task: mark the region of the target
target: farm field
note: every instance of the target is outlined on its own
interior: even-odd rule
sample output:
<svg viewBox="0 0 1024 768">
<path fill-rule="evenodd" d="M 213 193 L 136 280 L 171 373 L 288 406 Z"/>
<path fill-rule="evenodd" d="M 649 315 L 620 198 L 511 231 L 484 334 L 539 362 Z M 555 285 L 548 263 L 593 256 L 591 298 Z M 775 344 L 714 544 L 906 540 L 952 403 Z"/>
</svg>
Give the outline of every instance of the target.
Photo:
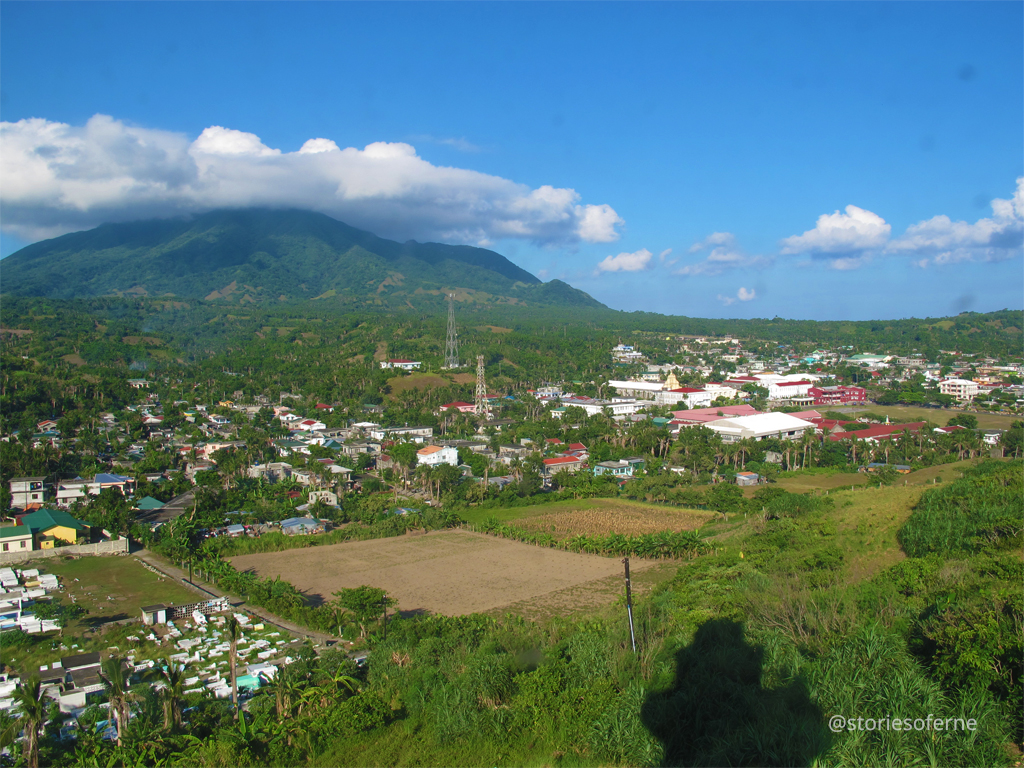
<svg viewBox="0 0 1024 768">
<path fill-rule="evenodd" d="M 77 622 L 89 626 L 106 621 L 141 617 L 141 606 L 157 603 L 172 604 L 192 603 L 199 599 L 196 594 L 170 579 L 161 577 L 145 568 L 137 558 L 124 556 L 102 557 L 89 556 L 67 561 L 57 558 L 35 563 L 30 567 L 38 567 L 42 572 L 55 574 L 60 578 L 64 591 L 61 597 L 68 603 L 72 594 L 77 605 L 87 610 L 88 614 Z"/>
<path fill-rule="evenodd" d="M 312 599 L 331 600 L 333 591 L 367 585 L 382 588 L 398 600 L 398 610 L 408 614 L 422 612 L 450 615 L 463 615 L 478 612 L 505 612 L 515 605 L 526 614 L 530 605 L 542 603 L 564 614 L 599 608 L 616 599 L 621 592 L 622 566 L 619 559 L 565 552 L 459 530 L 445 530 L 421 536 L 407 536 L 235 557 L 230 562 L 239 571 L 251 570 L 262 577 L 286 579 Z M 635 559 L 631 569 L 639 574 L 659 564 Z M 619 587 L 610 589 L 608 579 L 618 580 Z"/>
<path fill-rule="evenodd" d="M 551 532 L 558 540 L 580 534 L 584 535 L 615 533 L 633 536 L 669 530 L 673 531 L 696 530 L 715 516 L 714 512 L 681 509 L 665 506 L 652 505 L 627 500 L 609 499 L 594 499 L 596 503 L 583 506 L 576 504 L 557 505 L 559 509 L 544 508 L 541 513 L 519 519 L 518 526 L 534 532 Z"/>
<path fill-rule="evenodd" d="M 578 499 L 533 506 L 493 509 L 474 509 L 460 512 L 460 517 L 471 523 L 481 523 L 492 517 L 502 522 L 515 522 L 518 526 L 534 531 L 550 531 L 558 538 L 579 534 L 598 534 L 617 533 L 633 535 L 669 530 L 675 531 L 696 530 L 715 515 L 711 512 L 611 498 Z"/>
<path fill-rule="evenodd" d="M 949 420 L 963 412 L 956 410 L 927 408 L 908 406 L 888 406 L 869 404 L 864 406 L 848 407 L 820 407 L 819 410 L 832 410 L 849 414 L 855 417 L 858 412 L 869 412 L 889 416 L 891 420 L 903 422 L 930 421 L 940 426 L 945 426 Z M 1008 429 L 1014 421 L 1020 421 L 1022 416 L 1016 415 L 969 411 L 969 413 L 977 418 L 979 429 Z"/>
</svg>

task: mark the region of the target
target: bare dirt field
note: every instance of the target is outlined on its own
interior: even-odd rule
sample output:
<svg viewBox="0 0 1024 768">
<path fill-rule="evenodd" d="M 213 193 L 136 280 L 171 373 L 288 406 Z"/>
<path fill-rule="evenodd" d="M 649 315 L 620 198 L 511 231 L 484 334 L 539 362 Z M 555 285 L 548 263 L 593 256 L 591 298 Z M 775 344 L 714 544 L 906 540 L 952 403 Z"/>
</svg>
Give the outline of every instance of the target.
<svg viewBox="0 0 1024 768">
<path fill-rule="evenodd" d="M 233 557 L 230 563 L 240 571 L 251 570 L 264 578 L 282 577 L 310 597 L 330 600 L 334 591 L 366 585 L 382 588 L 399 601 L 399 611 L 460 615 L 478 612 L 502 612 L 531 613 L 530 606 L 547 606 L 562 614 L 597 608 L 614 600 L 621 591 L 621 560 L 549 549 L 461 530 L 447 530 L 420 536 L 407 536 Z M 654 561 L 631 560 L 631 571 L 639 573 L 659 565 Z"/>
</svg>

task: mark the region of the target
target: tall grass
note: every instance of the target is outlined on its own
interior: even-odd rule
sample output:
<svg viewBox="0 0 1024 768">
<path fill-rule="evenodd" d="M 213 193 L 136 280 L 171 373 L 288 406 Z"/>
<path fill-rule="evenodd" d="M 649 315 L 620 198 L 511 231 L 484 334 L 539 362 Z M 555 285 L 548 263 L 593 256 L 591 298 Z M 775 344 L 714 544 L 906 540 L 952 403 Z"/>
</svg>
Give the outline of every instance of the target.
<svg viewBox="0 0 1024 768">
<path fill-rule="evenodd" d="M 899 532 L 898 539 L 904 551 L 911 557 L 923 557 L 932 553 L 954 556 L 978 552 L 1003 540 L 1020 537 L 1024 524 L 1024 461 L 1009 462 L 986 461 L 968 470 L 963 477 L 948 485 L 924 492 L 911 516 Z"/>
</svg>

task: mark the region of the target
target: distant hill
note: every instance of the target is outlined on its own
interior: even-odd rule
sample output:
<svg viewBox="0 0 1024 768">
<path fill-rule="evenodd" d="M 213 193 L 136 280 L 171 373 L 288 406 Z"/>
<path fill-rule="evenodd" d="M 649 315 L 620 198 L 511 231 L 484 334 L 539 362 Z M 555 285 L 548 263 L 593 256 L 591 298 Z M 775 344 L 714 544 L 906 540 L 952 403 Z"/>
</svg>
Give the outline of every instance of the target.
<svg viewBox="0 0 1024 768">
<path fill-rule="evenodd" d="M 402 305 L 439 301 L 443 291 L 454 291 L 461 301 L 604 308 L 602 303 L 556 279 L 546 284 L 496 252 L 470 246 L 390 241 L 313 211 L 246 209 L 215 211 L 185 219 L 167 219 L 103 225 L 92 230 L 69 234 L 31 245 L 2 260 L 2 291 L 9 294 L 67 299 L 107 296 L 171 296 L 235 304 L 309 300 L 356 305 Z"/>
</svg>

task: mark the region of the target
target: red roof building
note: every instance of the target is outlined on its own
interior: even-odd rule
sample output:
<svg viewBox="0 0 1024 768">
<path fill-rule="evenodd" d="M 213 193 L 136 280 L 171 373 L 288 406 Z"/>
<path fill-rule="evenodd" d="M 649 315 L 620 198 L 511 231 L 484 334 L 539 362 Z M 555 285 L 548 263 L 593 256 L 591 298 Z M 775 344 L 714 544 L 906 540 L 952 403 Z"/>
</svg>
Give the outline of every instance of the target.
<svg viewBox="0 0 1024 768">
<path fill-rule="evenodd" d="M 900 436 L 903 432 L 916 434 L 927 422 L 916 422 L 914 423 L 887 425 L 875 425 L 864 430 L 860 430 L 830 434 L 828 440 L 835 442 L 843 439 L 852 438 L 874 441 Z"/>
</svg>

